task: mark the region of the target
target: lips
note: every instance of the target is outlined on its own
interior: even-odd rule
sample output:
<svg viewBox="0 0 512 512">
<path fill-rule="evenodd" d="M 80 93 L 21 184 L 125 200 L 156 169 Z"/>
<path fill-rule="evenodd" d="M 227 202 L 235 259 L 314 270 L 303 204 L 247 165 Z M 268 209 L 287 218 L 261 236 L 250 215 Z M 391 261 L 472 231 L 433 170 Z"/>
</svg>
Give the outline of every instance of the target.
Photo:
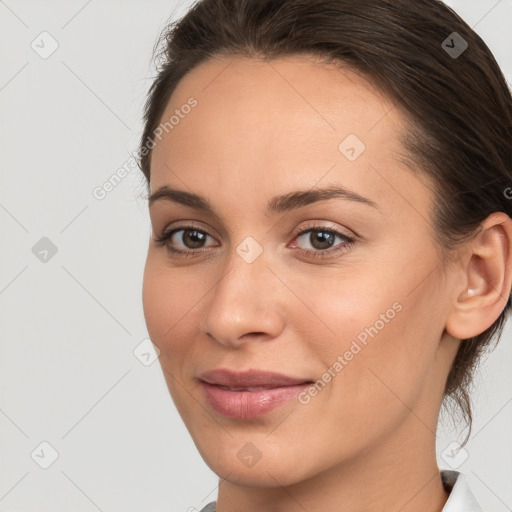
<svg viewBox="0 0 512 512">
<path fill-rule="evenodd" d="M 200 374 L 199 379 L 209 384 L 234 391 L 253 391 L 299 385 L 312 382 L 311 380 L 303 378 L 298 378 L 268 371 L 251 370 L 244 372 L 236 372 L 226 369 L 216 369 Z"/>
<path fill-rule="evenodd" d="M 275 409 L 293 401 L 309 386 L 312 381 L 302 378 L 298 378 L 267 371 L 251 370 L 243 372 L 236 372 L 226 369 L 217 369 L 202 373 L 198 378 L 206 401 L 212 410 L 223 417 L 235 420 L 252 420 L 271 413 Z"/>
</svg>

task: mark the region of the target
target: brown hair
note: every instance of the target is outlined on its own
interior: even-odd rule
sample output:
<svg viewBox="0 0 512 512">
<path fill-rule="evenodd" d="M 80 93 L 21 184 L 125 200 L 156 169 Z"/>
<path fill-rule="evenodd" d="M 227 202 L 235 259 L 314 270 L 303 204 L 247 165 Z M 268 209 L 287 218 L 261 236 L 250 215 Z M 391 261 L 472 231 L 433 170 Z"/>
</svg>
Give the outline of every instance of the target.
<svg viewBox="0 0 512 512">
<path fill-rule="evenodd" d="M 493 55 L 481 38 L 449 7 L 436 0 L 202 0 L 193 5 L 181 20 L 169 23 L 157 43 L 159 63 L 156 77 L 149 91 L 144 112 L 145 127 L 140 142 L 139 164 L 149 188 L 151 153 L 148 147 L 175 87 L 188 71 L 210 58 L 236 56 L 269 60 L 279 57 L 307 54 L 353 69 L 374 84 L 406 112 L 410 121 L 401 143 L 410 156 L 410 163 L 434 183 L 434 205 L 431 214 L 435 230 L 435 241 L 445 254 L 475 234 L 481 222 L 493 212 L 501 211 L 512 217 L 512 204 L 506 191 L 512 183 L 512 94 Z M 493 339 L 499 340 L 511 303 L 510 296 L 505 308 L 494 324 L 481 334 L 462 342 L 446 382 L 444 398 L 450 398 L 458 405 L 469 428 L 464 445 L 470 437 L 472 417 L 469 389 L 481 355 Z M 464 40 L 468 47 L 459 55 L 450 52 L 449 48 L 462 49 Z"/>
</svg>

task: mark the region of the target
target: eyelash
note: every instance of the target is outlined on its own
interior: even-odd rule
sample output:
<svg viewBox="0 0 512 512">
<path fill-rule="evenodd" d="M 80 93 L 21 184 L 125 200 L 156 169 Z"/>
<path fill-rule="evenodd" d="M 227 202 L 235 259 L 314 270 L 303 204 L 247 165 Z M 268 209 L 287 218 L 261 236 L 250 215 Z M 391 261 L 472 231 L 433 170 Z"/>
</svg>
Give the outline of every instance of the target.
<svg viewBox="0 0 512 512">
<path fill-rule="evenodd" d="M 314 250 L 296 249 L 299 253 L 318 258 L 332 257 L 335 254 L 342 253 L 351 248 L 356 241 L 355 239 L 336 230 L 322 225 L 309 226 L 305 229 L 298 230 L 293 234 L 294 239 L 311 232 L 321 232 L 331 234 L 344 240 L 345 242 L 331 248 L 323 250 Z M 191 257 L 206 250 L 207 249 L 186 250 L 177 249 L 170 244 L 170 240 L 174 234 L 180 231 L 195 231 L 213 238 L 207 231 L 198 228 L 192 225 L 178 227 L 164 233 L 154 241 L 163 247 L 166 247 L 169 252 L 181 257 Z"/>
</svg>

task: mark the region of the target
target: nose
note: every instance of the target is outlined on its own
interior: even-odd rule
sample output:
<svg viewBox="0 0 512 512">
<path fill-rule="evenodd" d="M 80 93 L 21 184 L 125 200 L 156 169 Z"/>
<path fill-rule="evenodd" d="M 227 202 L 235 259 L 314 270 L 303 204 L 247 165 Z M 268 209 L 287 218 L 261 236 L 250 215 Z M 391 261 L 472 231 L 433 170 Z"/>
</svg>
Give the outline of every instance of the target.
<svg viewBox="0 0 512 512">
<path fill-rule="evenodd" d="M 255 261 L 249 262 L 245 261 L 234 249 L 214 289 L 205 298 L 205 307 L 200 330 L 211 338 L 227 347 L 236 348 L 251 339 L 269 340 L 278 337 L 284 327 L 285 321 L 284 306 L 286 297 L 282 290 L 283 286 L 275 275 L 268 267 L 264 251 Z"/>
</svg>

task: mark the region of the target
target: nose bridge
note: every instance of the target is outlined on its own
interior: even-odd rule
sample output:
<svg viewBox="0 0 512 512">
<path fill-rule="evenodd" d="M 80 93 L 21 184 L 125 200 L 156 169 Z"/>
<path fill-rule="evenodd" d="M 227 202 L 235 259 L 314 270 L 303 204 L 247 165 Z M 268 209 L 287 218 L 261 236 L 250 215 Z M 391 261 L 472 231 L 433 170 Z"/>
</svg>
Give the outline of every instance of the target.
<svg viewBox="0 0 512 512">
<path fill-rule="evenodd" d="M 232 249 L 221 277 L 215 286 L 206 307 L 203 325 L 203 331 L 208 333 L 219 342 L 236 344 L 243 335 L 250 333 L 257 333 L 269 336 L 277 336 L 282 328 L 282 320 L 279 310 L 279 306 L 275 299 L 275 277 L 267 267 L 268 260 L 261 244 L 252 236 L 248 236 Z"/>
<path fill-rule="evenodd" d="M 233 246 L 228 257 L 223 278 L 219 282 L 215 295 L 226 295 L 233 298 L 240 299 L 254 297 L 256 306 L 260 301 L 259 299 L 267 284 L 267 275 L 269 271 L 267 267 L 268 262 L 268 258 L 264 250 L 263 241 L 260 243 L 252 236 L 246 236 L 241 242 Z"/>
</svg>

